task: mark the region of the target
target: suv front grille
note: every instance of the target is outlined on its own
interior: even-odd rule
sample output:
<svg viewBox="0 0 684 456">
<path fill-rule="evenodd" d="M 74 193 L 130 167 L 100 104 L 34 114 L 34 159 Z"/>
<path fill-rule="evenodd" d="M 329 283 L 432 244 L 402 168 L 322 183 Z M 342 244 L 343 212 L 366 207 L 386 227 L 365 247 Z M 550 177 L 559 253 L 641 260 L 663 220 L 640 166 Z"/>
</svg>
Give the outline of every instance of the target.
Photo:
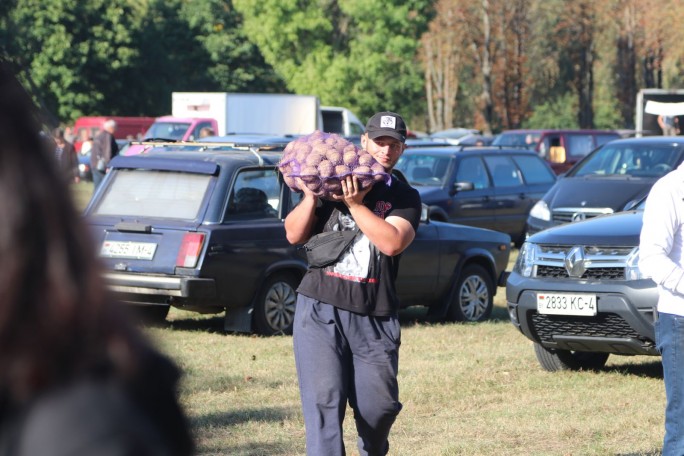
<svg viewBox="0 0 684 456">
<path fill-rule="evenodd" d="M 610 280 L 625 280 L 625 273 L 624 268 L 589 268 L 579 279 Z M 543 266 L 538 266 L 536 277 L 566 278 L 570 278 L 565 267 Z"/>
<path fill-rule="evenodd" d="M 538 255 L 535 259 L 535 271 L 534 276 L 540 278 L 552 278 L 580 280 L 584 279 L 593 280 L 625 280 L 625 269 L 636 247 L 617 247 L 583 246 L 583 262 L 585 270 L 581 277 L 570 277 L 565 264 L 565 260 L 573 246 L 557 246 L 539 245 Z"/>
<path fill-rule="evenodd" d="M 557 208 L 552 211 L 552 220 L 557 223 L 566 223 L 583 220 L 595 217 L 600 215 L 609 214 L 614 212 L 612 208 L 576 208 L 568 207 L 566 208 Z"/>
<path fill-rule="evenodd" d="M 554 342 L 553 336 L 607 337 L 616 338 L 627 338 L 642 339 L 638 332 L 633 329 L 626 321 L 616 314 L 611 313 L 601 314 L 591 318 L 584 317 L 545 315 L 540 314 L 536 312 L 531 312 L 531 326 L 533 330 L 537 335 L 539 340 L 543 342 Z"/>
</svg>

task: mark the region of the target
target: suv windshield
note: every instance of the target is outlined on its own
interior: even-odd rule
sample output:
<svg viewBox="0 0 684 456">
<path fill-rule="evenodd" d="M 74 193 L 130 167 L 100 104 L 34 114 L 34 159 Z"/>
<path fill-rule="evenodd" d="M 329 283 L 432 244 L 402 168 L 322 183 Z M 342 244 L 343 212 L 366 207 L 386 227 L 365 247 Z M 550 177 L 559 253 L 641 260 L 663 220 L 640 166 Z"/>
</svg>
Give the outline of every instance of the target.
<svg viewBox="0 0 684 456">
<path fill-rule="evenodd" d="M 184 134 L 188 129 L 191 123 L 171 122 L 155 122 L 145 134 L 145 138 L 159 138 L 179 140 L 183 138 Z"/>
<path fill-rule="evenodd" d="M 197 218 L 207 189 L 212 176 L 203 174 L 194 174 L 181 172 L 119 169 L 115 172 L 111 183 L 108 187 L 106 192 L 93 212 L 94 215 L 147 217 L 172 219 L 193 220 Z"/>
<path fill-rule="evenodd" d="M 678 162 L 681 151 L 679 146 L 660 144 L 656 145 L 644 144 L 608 144 L 584 161 L 571 175 L 575 176 L 600 175 L 628 175 L 638 177 L 660 177 L 673 169 Z"/>
<path fill-rule="evenodd" d="M 522 133 L 501 133 L 493 140 L 492 145 L 514 147 L 523 147 L 532 150 L 536 147 L 539 142 L 542 134 L 538 132 L 524 132 Z"/>
<path fill-rule="evenodd" d="M 403 154 L 395 167 L 402 172 L 407 178 L 410 184 L 419 186 L 426 185 L 440 185 L 444 183 L 449 166 L 450 158 L 444 155 L 416 154 Z"/>
</svg>

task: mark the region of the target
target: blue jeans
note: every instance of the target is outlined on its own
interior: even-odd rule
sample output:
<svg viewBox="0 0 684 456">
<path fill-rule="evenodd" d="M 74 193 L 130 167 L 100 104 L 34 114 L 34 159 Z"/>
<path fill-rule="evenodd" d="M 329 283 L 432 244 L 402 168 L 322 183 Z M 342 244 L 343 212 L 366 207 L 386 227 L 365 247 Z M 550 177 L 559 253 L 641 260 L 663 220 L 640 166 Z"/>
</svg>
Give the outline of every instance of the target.
<svg viewBox="0 0 684 456">
<path fill-rule="evenodd" d="M 97 190 L 105 176 L 105 172 L 102 172 L 95 169 L 92 169 L 92 175 L 93 179 L 94 191 Z"/>
<path fill-rule="evenodd" d="M 665 414 L 665 433 L 662 456 L 684 456 L 684 371 L 682 367 L 684 363 L 684 317 L 665 313 L 660 313 L 655 325 L 655 330 L 657 347 L 662 356 L 662 361 L 667 404 Z"/>
<path fill-rule="evenodd" d="M 342 426 L 348 400 L 353 411 L 358 435 L 358 448 L 361 456 L 384 455 L 389 451 L 388 434 L 402 406 L 398 399 L 397 373 L 398 369 L 398 351 L 400 343 L 400 328 L 397 318 L 364 316 L 343 310 L 299 294 L 297 302 L 293 333 L 294 351 L 306 432 L 306 451 L 309 456 L 341 456 L 345 454 Z"/>
</svg>

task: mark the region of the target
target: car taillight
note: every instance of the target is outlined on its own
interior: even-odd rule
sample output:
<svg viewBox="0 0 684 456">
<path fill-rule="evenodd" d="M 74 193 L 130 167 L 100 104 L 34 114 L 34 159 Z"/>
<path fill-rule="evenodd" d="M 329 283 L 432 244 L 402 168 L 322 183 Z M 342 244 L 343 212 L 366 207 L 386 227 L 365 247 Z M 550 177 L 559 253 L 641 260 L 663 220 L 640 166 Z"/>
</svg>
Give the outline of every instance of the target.
<svg viewBox="0 0 684 456">
<path fill-rule="evenodd" d="M 176 266 L 181 267 L 192 268 L 196 266 L 202 247 L 204 241 L 205 235 L 201 233 L 186 233 L 183 238 L 177 257 Z"/>
</svg>

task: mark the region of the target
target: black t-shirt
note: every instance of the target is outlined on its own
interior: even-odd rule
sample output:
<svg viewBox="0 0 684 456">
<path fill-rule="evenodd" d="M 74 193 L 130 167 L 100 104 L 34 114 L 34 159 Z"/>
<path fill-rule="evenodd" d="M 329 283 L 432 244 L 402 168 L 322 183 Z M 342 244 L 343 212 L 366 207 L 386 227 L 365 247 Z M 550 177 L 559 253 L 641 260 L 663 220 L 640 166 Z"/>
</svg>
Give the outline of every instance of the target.
<svg viewBox="0 0 684 456">
<path fill-rule="evenodd" d="M 399 256 L 391 257 L 380 252 L 363 233 L 359 232 L 349 250 L 333 265 L 323 268 L 309 268 L 297 291 L 306 296 L 361 315 L 384 316 L 396 315 L 399 306 L 395 288 L 395 281 L 398 270 Z M 377 183 L 366 196 L 363 204 L 380 217 L 396 216 L 407 219 L 416 231 L 420 220 L 421 200 L 417 191 L 404 182 L 394 179 L 390 186 L 383 183 Z M 339 231 L 352 230 L 357 226 L 346 206 L 340 202 L 322 201 L 322 205 L 315 210 L 318 221 L 313 234 L 328 231 Z"/>
</svg>

